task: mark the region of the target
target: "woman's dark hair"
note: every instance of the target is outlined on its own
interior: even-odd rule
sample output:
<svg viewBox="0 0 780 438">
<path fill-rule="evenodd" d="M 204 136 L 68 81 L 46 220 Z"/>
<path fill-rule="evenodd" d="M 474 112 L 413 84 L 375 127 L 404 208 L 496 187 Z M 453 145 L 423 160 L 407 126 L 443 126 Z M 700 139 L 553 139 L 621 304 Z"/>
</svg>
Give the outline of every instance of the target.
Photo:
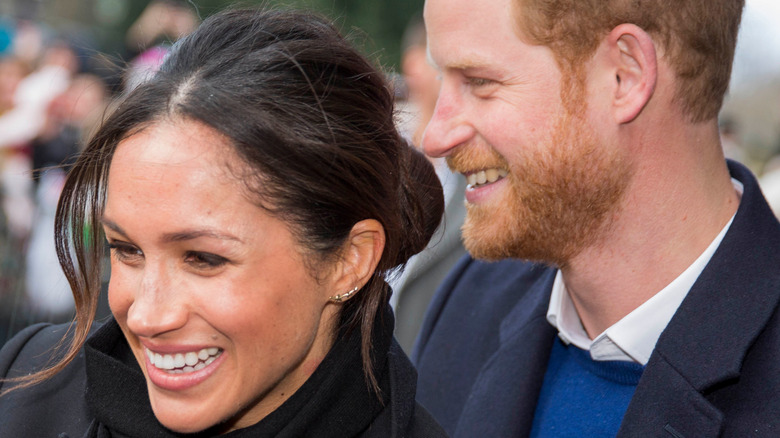
<svg viewBox="0 0 780 438">
<path fill-rule="evenodd" d="M 68 176 L 57 211 L 56 226 L 57 253 L 73 290 L 78 314 L 73 340 L 63 360 L 31 379 L 33 384 L 58 372 L 77 354 L 88 334 L 95 313 L 100 287 L 101 261 L 104 254 L 104 239 L 100 226 L 110 163 L 118 142 L 154 123 L 170 117 L 200 122 L 223 134 L 250 171 L 239 174 L 259 205 L 288 224 L 314 264 L 337 257 L 354 224 L 369 217 L 383 224 L 387 242 L 375 274 L 356 296 L 344 303 L 340 316 L 341 329 L 361 332 L 363 365 L 368 384 L 377 389 L 371 365 L 371 327 L 389 303 L 384 275 L 424 248 L 438 225 L 443 211 L 442 190 L 431 164 L 401 138 L 394 127 L 393 98 L 384 77 L 328 22 L 307 12 L 235 10 L 210 17 L 192 34 L 176 43 L 156 76 L 127 94 L 93 137 Z"/>
</svg>

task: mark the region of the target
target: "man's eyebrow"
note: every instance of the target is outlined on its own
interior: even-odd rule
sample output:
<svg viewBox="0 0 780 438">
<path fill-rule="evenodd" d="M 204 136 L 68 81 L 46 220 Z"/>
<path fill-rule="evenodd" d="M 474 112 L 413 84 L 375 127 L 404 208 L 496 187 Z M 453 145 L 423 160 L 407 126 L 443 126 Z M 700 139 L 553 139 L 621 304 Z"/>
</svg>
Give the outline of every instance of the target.
<svg viewBox="0 0 780 438">
<path fill-rule="evenodd" d="M 465 72 L 477 70 L 487 70 L 488 68 L 486 62 L 478 57 L 462 60 L 455 63 L 444 65 L 446 66 L 441 66 L 436 63 L 431 54 L 430 49 L 427 52 L 427 60 L 434 68 L 440 71 L 445 70 L 451 70 Z"/>
<path fill-rule="evenodd" d="M 447 68 L 453 70 L 465 71 L 472 70 L 479 68 L 483 65 L 476 61 L 466 60 L 467 61 L 462 61 L 448 65 Z"/>
<path fill-rule="evenodd" d="M 244 243 L 242 240 L 237 237 L 230 234 L 219 232 L 215 230 L 206 228 L 207 229 L 198 229 L 186 230 L 164 234 L 161 239 L 162 242 L 178 242 L 200 238 L 204 237 L 222 240 L 226 240 Z M 126 238 L 128 238 L 127 234 L 118 224 L 104 217 L 100 219 L 102 224 Z"/>
</svg>

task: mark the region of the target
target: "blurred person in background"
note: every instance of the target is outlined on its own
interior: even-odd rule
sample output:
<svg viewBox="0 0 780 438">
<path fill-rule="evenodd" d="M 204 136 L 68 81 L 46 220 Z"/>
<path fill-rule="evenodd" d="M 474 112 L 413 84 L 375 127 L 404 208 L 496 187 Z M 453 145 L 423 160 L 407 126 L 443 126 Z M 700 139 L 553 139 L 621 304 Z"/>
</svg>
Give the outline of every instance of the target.
<svg viewBox="0 0 780 438">
<path fill-rule="evenodd" d="M 2 292 L 2 340 L 19 329 L 38 319 L 30 311 L 29 302 L 26 298 L 25 271 L 25 255 L 36 216 L 35 187 L 32 177 L 32 141 L 44 131 L 49 108 L 54 99 L 66 90 L 79 64 L 74 51 L 65 41 L 56 38 L 46 41 L 42 30 L 31 22 L 19 22 L 16 27 L 10 47 L 9 62 L 20 65 L 10 70 L 11 77 L 3 87 L 4 92 L 12 93 L 12 97 L 3 97 L 5 110 L 0 116 L 0 203 L 5 221 L 5 247 L 2 265 L 6 266 L 4 284 L 7 289 Z M 19 72 L 28 72 L 19 81 Z M 56 266 L 53 275 L 62 271 Z M 48 252 L 54 249 L 51 245 Z"/>
<path fill-rule="evenodd" d="M 780 155 L 775 155 L 766 162 L 764 168 L 764 172 L 761 177 L 760 182 L 764 195 L 768 203 L 777 217 L 780 218 Z"/>
<path fill-rule="evenodd" d="M 192 32 L 197 26 L 199 20 L 192 8 L 192 4 L 182 0 L 152 0 L 128 29 L 126 36 L 126 43 L 128 48 L 136 53 L 140 53 L 149 48 L 162 43 L 172 43 Z"/>
<path fill-rule="evenodd" d="M 410 352 L 421 326 L 425 311 L 436 289 L 452 267 L 466 252 L 461 241 L 460 231 L 465 215 L 465 208 L 463 194 L 467 183 L 461 175 L 451 172 L 442 158 L 430 158 L 443 187 L 445 200 L 445 213 L 442 223 L 426 249 L 410 259 L 403 272 L 390 280 L 394 292 L 391 301 L 396 313 L 395 335 L 406 352 Z M 404 111 L 414 147 L 419 148 L 424 130 L 434 111 L 439 88 L 438 73 L 430 64 L 427 59 L 425 26 L 421 14 L 410 19 L 402 39 L 401 69 L 407 92 L 407 105 Z"/>
<path fill-rule="evenodd" d="M 103 81 L 95 75 L 79 73 L 90 66 L 87 47 L 63 37 L 46 37 L 44 31 L 29 22 L 20 22 L 12 41 L 10 53 L 4 60 L 6 74 L 0 74 L 0 101 L 4 110 L 0 115 L 0 140 L 4 146 L 0 151 L 2 170 L 2 206 L 7 222 L 1 266 L 6 266 L 3 295 L 2 341 L 18 330 L 35 321 L 66 321 L 73 317 L 74 306 L 68 283 L 58 263 L 54 246 L 54 212 L 68 165 L 74 161 L 86 136 L 104 113 L 107 92 Z M 26 59 L 35 60 L 34 68 L 28 68 Z"/>
<path fill-rule="evenodd" d="M 13 150 L 12 154 L 6 154 L 0 166 L 0 180 L 3 186 L 2 205 L 12 232 L 21 238 L 26 239 L 31 229 L 34 211 L 33 190 L 33 183 L 31 178 L 32 164 L 29 150 L 30 144 L 44 130 L 50 103 L 67 89 L 73 76 L 79 67 L 75 52 L 63 41 L 55 40 L 44 49 L 39 63 L 34 70 L 19 82 L 14 95 L 13 108 L 0 115 L 0 149 Z"/>
<path fill-rule="evenodd" d="M 439 90 L 440 84 L 437 71 L 429 62 L 427 56 L 427 36 L 422 15 L 418 14 L 412 17 L 409 21 L 402 37 L 401 46 L 401 70 L 407 93 L 407 100 L 412 106 L 409 125 L 411 132 L 411 140 L 414 147 L 421 148 L 422 135 L 434 111 Z"/>
<path fill-rule="evenodd" d="M 125 90 L 133 89 L 140 83 L 152 76 L 161 64 L 171 45 L 181 38 L 189 34 L 197 27 L 199 20 L 190 3 L 182 0 L 152 0 L 129 28 L 126 35 L 126 45 L 132 57 L 129 68 L 124 78 L 124 86 Z"/>
<path fill-rule="evenodd" d="M 780 120 L 775 121 L 775 149 L 776 153 L 765 162 L 760 182 L 767 201 L 777 217 L 780 218 Z M 780 108 L 780 98 L 775 100 Z"/>
<path fill-rule="evenodd" d="M 0 148 L 11 147 L 28 142 L 40 134 L 46 120 L 46 112 L 52 100 L 66 90 L 69 85 L 73 75 L 78 71 L 79 63 L 75 52 L 65 41 L 54 40 L 44 50 L 36 68 L 19 83 L 15 95 L 14 108 L 0 116 Z"/>
<path fill-rule="evenodd" d="M 734 119 L 729 117 L 724 117 L 719 121 L 720 141 L 724 152 L 724 156 L 728 159 L 734 160 L 744 164 L 749 165 L 747 154 L 745 149 L 741 143 L 739 135 L 740 134 L 738 122 Z"/>
<path fill-rule="evenodd" d="M 16 97 L 16 91 L 19 85 L 22 81 L 30 72 L 29 65 L 21 59 L 12 55 L 8 55 L 0 58 L 0 116 L 10 111 L 15 107 Z"/>
<path fill-rule="evenodd" d="M 15 217 L 10 225 L 6 217 L 5 188 L 0 178 L 0 345 L 17 329 L 27 325 L 26 318 L 19 314 L 23 306 L 24 288 L 22 277 L 24 271 L 23 256 L 27 236 L 24 228 L 17 225 L 20 221 Z M 14 109 L 16 98 L 16 91 L 20 83 L 29 72 L 29 66 L 21 59 L 9 54 L 0 59 L 0 117 Z M 22 152 L 14 148 L 0 148 L 0 168 L 9 159 Z M 24 200 L 23 208 L 28 205 Z"/>
<path fill-rule="evenodd" d="M 73 317 L 74 304 L 69 285 L 56 257 L 54 231 L 56 206 L 69 168 L 75 161 L 82 147 L 103 116 L 107 104 L 108 94 L 106 86 L 99 77 L 89 74 L 77 74 L 64 92 L 53 99 L 47 111 L 45 124 L 40 133 L 31 143 L 36 212 L 26 254 L 25 286 L 26 294 L 25 300 L 30 321 L 66 322 Z"/>
</svg>

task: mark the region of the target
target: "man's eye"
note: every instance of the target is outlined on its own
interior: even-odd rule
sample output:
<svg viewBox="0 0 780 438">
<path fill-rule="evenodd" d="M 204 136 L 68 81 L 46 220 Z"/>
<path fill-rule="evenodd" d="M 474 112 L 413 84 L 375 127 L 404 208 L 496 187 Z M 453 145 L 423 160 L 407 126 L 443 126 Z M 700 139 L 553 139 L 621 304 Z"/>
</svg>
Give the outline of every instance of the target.
<svg viewBox="0 0 780 438">
<path fill-rule="evenodd" d="M 211 269 L 223 266 L 229 261 L 225 258 L 214 254 L 194 251 L 188 251 L 185 256 L 185 262 L 198 269 Z"/>
<path fill-rule="evenodd" d="M 470 86 L 476 87 L 480 87 L 488 85 L 493 83 L 495 81 L 493 81 L 489 79 L 477 77 L 469 77 L 468 76 L 467 81 Z"/>
</svg>

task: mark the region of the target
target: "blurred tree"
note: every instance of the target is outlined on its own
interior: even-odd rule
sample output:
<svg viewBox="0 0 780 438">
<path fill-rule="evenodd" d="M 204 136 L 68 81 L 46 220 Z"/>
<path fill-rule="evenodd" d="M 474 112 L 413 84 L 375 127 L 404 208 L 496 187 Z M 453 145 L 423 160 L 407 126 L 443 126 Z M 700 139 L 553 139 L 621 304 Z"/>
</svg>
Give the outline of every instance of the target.
<svg viewBox="0 0 780 438">
<path fill-rule="evenodd" d="M 340 26 L 343 33 L 348 36 L 369 56 L 378 60 L 384 67 L 397 69 L 400 58 L 400 39 L 409 18 L 423 9 L 424 0 L 272 0 L 255 0 L 243 3 L 249 5 L 267 4 L 289 6 L 315 10 L 330 17 Z M 230 0 L 193 0 L 204 17 L 235 3 Z"/>
<path fill-rule="evenodd" d="M 400 57 L 400 39 L 407 22 L 413 14 L 422 10 L 424 0 L 242 0 L 238 3 L 234 0 L 167 0 L 188 4 L 203 19 L 225 8 L 240 6 L 278 5 L 315 10 L 333 19 L 345 35 L 349 36 L 367 55 L 389 69 L 397 69 Z M 129 53 L 124 45 L 125 34 L 132 23 L 152 0 L 12 0 L 16 7 L 10 13 L 17 18 L 31 18 L 42 21 L 52 28 L 72 33 L 74 28 L 79 27 L 90 32 L 98 45 L 98 49 L 112 56 L 123 57 Z"/>
<path fill-rule="evenodd" d="M 344 16 L 345 33 L 347 27 L 359 29 L 366 34 L 366 40 L 361 46 L 366 54 L 378 56 L 381 62 L 388 67 L 397 67 L 400 59 L 400 40 L 409 18 L 423 9 L 423 0 L 377 0 L 373 1 L 357 0 L 335 0 L 338 16 Z"/>
</svg>

